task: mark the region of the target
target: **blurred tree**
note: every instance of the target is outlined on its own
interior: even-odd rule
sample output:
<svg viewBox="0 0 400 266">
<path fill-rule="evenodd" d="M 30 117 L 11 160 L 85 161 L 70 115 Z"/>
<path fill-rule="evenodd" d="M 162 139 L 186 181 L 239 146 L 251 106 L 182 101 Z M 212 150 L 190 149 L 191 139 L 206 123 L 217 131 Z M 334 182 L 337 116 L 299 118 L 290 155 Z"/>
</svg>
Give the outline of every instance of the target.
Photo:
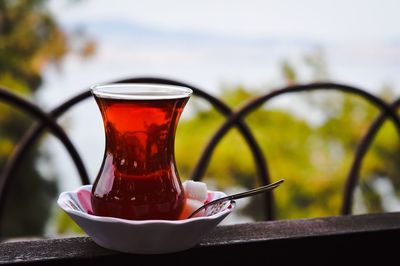
<svg viewBox="0 0 400 266">
<path fill-rule="evenodd" d="M 304 218 L 339 214 L 345 180 L 351 165 L 356 147 L 378 112 L 372 105 L 356 96 L 344 95 L 337 91 L 332 99 L 338 105 L 332 110 L 320 110 L 326 113 L 324 122 L 317 126 L 310 125 L 306 117 L 300 117 L 284 110 L 261 108 L 249 115 L 246 119 L 268 159 L 272 179 L 286 178 L 286 182 L 276 192 L 278 208 L 278 218 Z M 386 178 L 392 181 L 397 192 L 399 189 L 400 168 L 398 163 L 400 156 L 397 133 L 392 124 L 387 123 L 380 132 L 363 165 L 359 187 L 363 195 L 363 201 L 368 212 L 385 211 L 379 190 L 374 184 L 375 179 Z M 231 186 L 240 186 L 246 188 L 252 188 L 260 184 L 257 180 L 253 159 L 245 142 L 236 130 L 231 130 L 218 146 L 213 156 L 205 177 L 206 182 L 224 190 Z M 223 122 L 223 118 L 211 110 L 203 110 L 190 119 L 181 121 L 178 127 L 176 141 L 176 153 L 177 163 L 182 179 L 186 179 L 210 137 Z M 263 218 L 260 198 L 254 198 L 244 212 L 258 221 Z M 245 93 L 240 89 L 225 91 L 221 98 L 238 100 L 241 96 L 243 101 L 249 98 L 250 92 Z M 325 94 L 313 92 L 316 95 Z"/>
<path fill-rule="evenodd" d="M 270 173 L 273 180 L 285 177 L 286 181 L 276 192 L 278 211 L 278 218 L 305 218 L 339 214 L 345 180 L 351 165 L 356 147 L 379 112 L 368 102 L 358 97 L 337 92 L 312 92 L 296 94 L 289 99 L 293 100 L 291 111 L 280 109 L 269 109 L 267 104 L 249 115 L 246 119 L 268 160 Z M 396 193 L 400 194 L 400 168 L 399 164 L 400 156 L 397 133 L 392 124 L 388 122 L 384 125 L 365 159 L 362 169 L 359 188 L 362 193 L 361 201 L 368 212 L 385 211 L 384 196 L 380 193 L 375 181 L 383 178 L 390 181 Z M 217 147 L 206 173 L 205 181 L 223 190 L 231 186 L 239 186 L 250 188 L 260 185 L 257 181 L 253 159 L 247 146 L 237 131 L 233 128 Z M 223 118 L 211 109 L 207 110 L 203 109 L 190 119 L 181 121 L 178 127 L 176 141 L 176 155 L 177 165 L 183 179 L 187 178 L 190 172 L 210 137 L 223 122 Z M 234 108 L 256 95 L 250 90 L 240 86 L 222 92 L 221 97 Z M 256 220 L 263 219 L 261 198 L 254 197 L 243 211 L 245 215 L 249 215 Z M 286 61 L 282 66 L 283 77 L 290 85 L 298 78 L 295 66 Z M 322 58 L 319 51 L 316 56 L 311 56 L 314 60 L 310 67 L 325 68 L 325 62 L 316 62 Z M 311 111 L 304 116 L 292 109 L 296 107 L 302 108 L 307 103 Z M 382 92 L 382 97 L 390 102 L 393 94 L 387 86 Z M 316 112 L 324 118 L 317 124 L 310 123 L 310 118 Z M 317 75 L 325 75 L 327 71 L 310 70 Z"/>
<path fill-rule="evenodd" d="M 42 82 L 42 70 L 49 64 L 58 64 L 72 45 L 71 39 L 57 23 L 52 15 L 46 8 L 47 0 L 0 0 L 0 85 L 20 94 L 31 98 Z M 40 160 L 47 160 L 43 153 L 34 149 L 27 157 L 21 170 L 13 175 L 12 186 L 5 208 L 5 218 L 0 229 L 1 236 L 6 237 L 33 235 L 41 235 L 50 212 L 50 208 L 54 198 L 57 194 L 57 184 L 54 176 L 48 176 L 44 178 L 37 168 L 36 163 Z M 27 116 L 6 105 L 0 104 L 0 169 L 21 137 L 32 122 Z M 82 42 L 86 37 L 80 33 L 80 43 L 85 44 L 81 47 L 84 55 L 89 55 L 94 52 L 94 43 L 88 39 Z"/>
<path fill-rule="evenodd" d="M 323 48 L 319 48 L 305 55 L 304 60 L 304 61 L 309 68 L 311 72 L 311 79 L 314 81 L 321 81 L 329 79 L 329 74 L 328 65 L 325 58 L 325 54 Z"/>
<path fill-rule="evenodd" d="M 284 60 L 281 64 L 282 74 L 283 76 L 285 81 L 290 85 L 295 84 L 297 81 L 297 76 L 296 72 L 294 68 L 289 62 L 288 60 Z"/>
</svg>

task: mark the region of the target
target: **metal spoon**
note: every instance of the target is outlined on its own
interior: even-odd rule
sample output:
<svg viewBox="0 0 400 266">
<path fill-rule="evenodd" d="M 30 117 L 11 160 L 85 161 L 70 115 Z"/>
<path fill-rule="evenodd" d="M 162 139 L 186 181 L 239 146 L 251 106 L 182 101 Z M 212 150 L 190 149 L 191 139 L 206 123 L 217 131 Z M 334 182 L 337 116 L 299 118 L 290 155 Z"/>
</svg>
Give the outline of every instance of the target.
<svg viewBox="0 0 400 266">
<path fill-rule="evenodd" d="M 235 204 L 235 199 L 238 199 L 246 197 L 251 196 L 277 188 L 280 184 L 284 182 L 284 178 L 273 183 L 257 188 L 253 189 L 243 192 L 231 195 L 217 199 L 207 203 L 201 207 L 196 210 L 188 216 L 188 219 L 191 218 L 198 213 L 203 210 L 205 210 L 205 215 L 203 216 L 210 216 L 215 214 L 219 212 L 222 208 L 226 207 L 225 205 L 229 203 L 228 200 L 231 203 Z"/>
</svg>

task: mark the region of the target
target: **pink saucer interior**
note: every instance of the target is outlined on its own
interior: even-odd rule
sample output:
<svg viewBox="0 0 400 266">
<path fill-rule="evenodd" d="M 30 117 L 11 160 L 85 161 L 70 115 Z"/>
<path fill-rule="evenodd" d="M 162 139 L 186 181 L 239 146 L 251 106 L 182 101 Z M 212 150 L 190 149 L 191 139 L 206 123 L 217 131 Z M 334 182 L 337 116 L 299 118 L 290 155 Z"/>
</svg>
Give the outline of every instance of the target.
<svg viewBox="0 0 400 266">
<path fill-rule="evenodd" d="M 88 214 L 94 215 L 91 203 L 91 191 L 87 189 L 83 188 L 82 188 L 78 190 L 76 194 L 77 196 L 78 202 L 83 210 Z M 213 193 L 209 191 L 208 194 L 207 200 L 203 203 L 205 204 L 213 200 L 214 200 L 214 195 Z M 232 208 L 232 206 L 231 204 L 227 207 L 228 209 Z"/>
<path fill-rule="evenodd" d="M 77 193 L 78 200 L 82 208 L 86 213 L 94 215 L 93 214 L 93 212 L 91 202 L 91 191 L 84 189 L 80 189 Z"/>
</svg>

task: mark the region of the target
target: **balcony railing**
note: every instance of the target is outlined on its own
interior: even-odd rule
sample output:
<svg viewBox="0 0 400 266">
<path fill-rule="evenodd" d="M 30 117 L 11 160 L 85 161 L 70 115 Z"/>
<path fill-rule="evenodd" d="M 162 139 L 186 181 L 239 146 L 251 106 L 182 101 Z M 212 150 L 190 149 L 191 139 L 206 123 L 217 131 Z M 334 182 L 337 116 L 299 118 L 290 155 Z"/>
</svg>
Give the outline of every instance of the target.
<svg viewBox="0 0 400 266">
<path fill-rule="evenodd" d="M 0 244 L 0 263 L 14 264 L 77 265 L 136 265 L 199 265 L 345 265 L 354 265 L 398 265 L 399 261 L 397 243 L 400 236 L 400 213 L 357 215 L 308 219 L 273 221 L 221 226 L 217 227 L 209 234 L 194 248 L 178 253 L 159 255 L 145 255 L 125 254 L 105 249 L 98 246 L 88 237 L 67 238 L 12 242 Z"/>
</svg>

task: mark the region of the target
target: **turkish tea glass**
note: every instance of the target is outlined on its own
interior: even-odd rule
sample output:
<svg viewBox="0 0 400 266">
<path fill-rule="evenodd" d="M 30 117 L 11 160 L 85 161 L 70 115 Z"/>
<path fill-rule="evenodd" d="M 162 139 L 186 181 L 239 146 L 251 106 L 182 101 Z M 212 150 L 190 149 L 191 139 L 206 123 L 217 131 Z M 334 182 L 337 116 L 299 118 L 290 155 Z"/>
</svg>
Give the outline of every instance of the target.
<svg viewBox="0 0 400 266">
<path fill-rule="evenodd" d="M 91 196 L 92 209 L 95 215 L 116 217 L 133 220 L 145 220 L 152 219 L 173 220 L 178 219 L 184 204 L 185 198 L 180 178 L 177 171 L 174 153 L 174 144 L 176 128 L 181 114 L 192 93 L 191 89 L 179 86 L 147 84 L 105 84 L 93 86 L 91 90 L 100 110 L 104 124 L 106 144 L 104 156 L 99 173 L 93 185 Z"/>
</svg>

